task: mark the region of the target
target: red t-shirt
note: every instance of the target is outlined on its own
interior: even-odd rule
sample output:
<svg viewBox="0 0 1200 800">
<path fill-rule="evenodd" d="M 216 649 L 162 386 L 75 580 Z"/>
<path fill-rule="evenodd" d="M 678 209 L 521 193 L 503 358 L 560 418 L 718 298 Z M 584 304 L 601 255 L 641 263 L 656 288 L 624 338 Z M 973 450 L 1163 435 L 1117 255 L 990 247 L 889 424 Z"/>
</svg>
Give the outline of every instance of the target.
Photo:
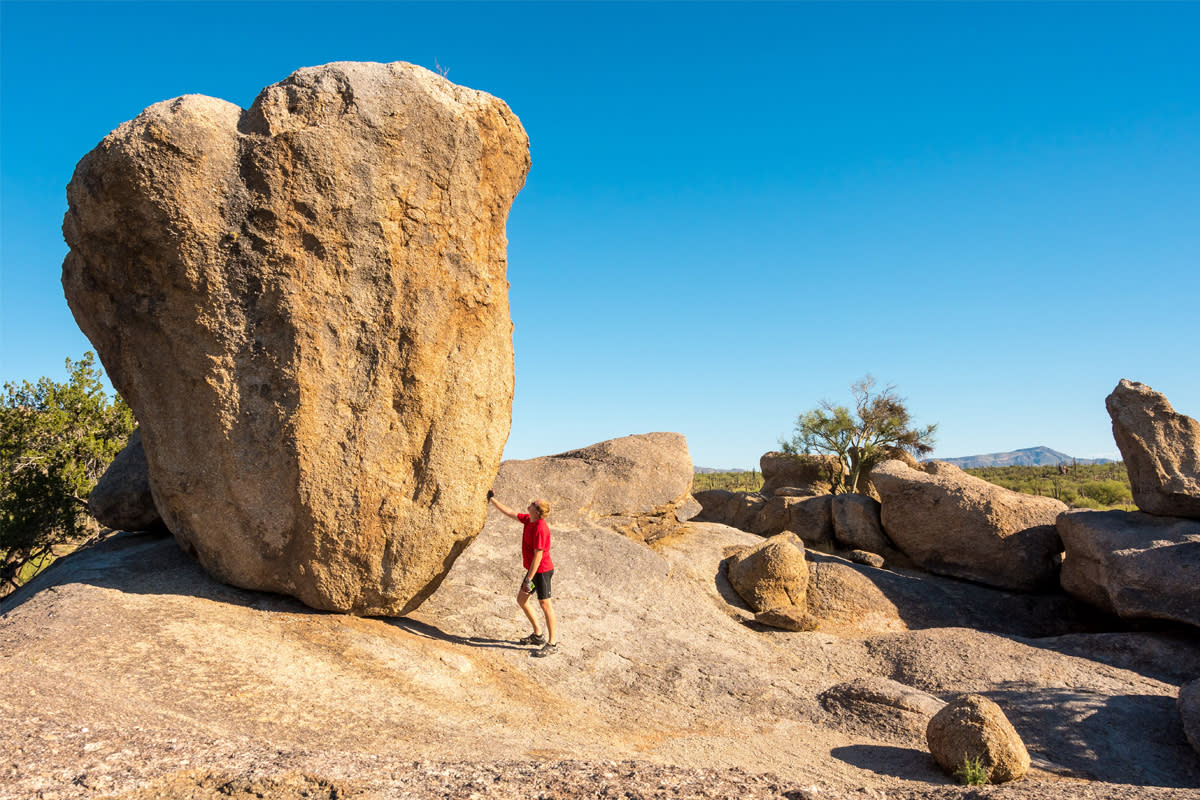
<svg viewBox="0 0 1200 800">
<path fill-rule="evenodd" d="M 554 569 L 550 556 L 550 531 L 546 522 L 542 519 L 532 522 L 529 514 L 518 514 L 518 520 L 524 524 L 522 543 L 523 568 L 528 569 L 532 562 L 535 550 L 542 550 L 543 554 L 537 572 L 542 573 Z"/>
</svg>

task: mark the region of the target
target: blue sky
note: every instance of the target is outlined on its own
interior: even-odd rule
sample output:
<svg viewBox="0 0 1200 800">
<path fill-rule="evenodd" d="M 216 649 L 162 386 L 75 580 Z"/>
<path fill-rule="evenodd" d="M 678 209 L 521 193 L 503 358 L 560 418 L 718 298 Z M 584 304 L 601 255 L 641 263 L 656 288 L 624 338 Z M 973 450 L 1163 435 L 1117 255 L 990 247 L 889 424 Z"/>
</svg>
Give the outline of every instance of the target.
<svg viewBox="0 0 1200 800">
<path fill-rule="evenodd" d="M 527 459 L 634 432 L 682 431 L 697 465 L 749 468 L 791 430 L 796 415 L 823 400 L 847 401 L 850 383 L 869 372 L 907 398 L 918 424 L 939 423 L 937 455 L 949 457 L 1045 445 L 1079 457 L 1116 454 L 1103 399 L 1122 377 L 1142 381 L 1165 393 L 1178 411 L 1200 418 L 1200 68 L 1198 3 L 350 3 L 30 3 L 0 2 L 0 381 L 64 376 L 63 361 L 91 349 L 67 309 L 60 285 L 65 188 L 76 162 L 110 130 L 157 101 L 197 92 L 248 106 L 259 91 L 301 67 L 341 60 L 413 62 L 506 100 L 530 133 L 533 168 L 508 220 L 509 268 L 517 385 L 507 457 Z"/>
</svg>

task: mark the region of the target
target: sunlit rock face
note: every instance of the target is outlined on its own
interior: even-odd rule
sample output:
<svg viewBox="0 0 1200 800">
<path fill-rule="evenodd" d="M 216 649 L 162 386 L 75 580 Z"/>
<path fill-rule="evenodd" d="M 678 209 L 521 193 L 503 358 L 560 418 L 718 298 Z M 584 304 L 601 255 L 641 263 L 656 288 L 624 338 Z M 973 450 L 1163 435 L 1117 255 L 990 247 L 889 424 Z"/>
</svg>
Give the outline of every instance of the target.
<svg viewBox="0 0 1200 800">
<path fill-rule="evenodd" d="M 430 594 L 484 522 L 486 491 L 496 473 L 512 419 L 513 357 L 506 275 L 505 219 L 530 167 L 527 135 L 504 102 L 408 64 L 338 63 L 303 69 L 262 91 L 249 110 L 195 94 L 156 104 L 112 132 L 80 162 L 69 187 L 63 284 L 70 306 L 141 425 L 155 503 L 178 540 L 215 576 L 234 585 L 287 593 L 316 608 L 372 615 L 405 614 Z"/>
</svg>

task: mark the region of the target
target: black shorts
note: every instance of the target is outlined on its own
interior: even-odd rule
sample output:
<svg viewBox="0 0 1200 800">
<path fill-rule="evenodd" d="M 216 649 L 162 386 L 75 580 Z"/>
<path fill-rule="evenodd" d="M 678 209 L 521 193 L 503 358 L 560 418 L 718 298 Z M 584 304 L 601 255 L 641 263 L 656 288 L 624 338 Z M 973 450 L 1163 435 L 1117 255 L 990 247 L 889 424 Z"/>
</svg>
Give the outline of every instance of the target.
<svg viewBox="0 0 1200 800">
<path fill-rule="evenodd" d="M 551 599 L 551 583 L 554 570 L 549 571 L 536 573 L 533 578 L 533 583 L 539 600 Z"/>
</svg>

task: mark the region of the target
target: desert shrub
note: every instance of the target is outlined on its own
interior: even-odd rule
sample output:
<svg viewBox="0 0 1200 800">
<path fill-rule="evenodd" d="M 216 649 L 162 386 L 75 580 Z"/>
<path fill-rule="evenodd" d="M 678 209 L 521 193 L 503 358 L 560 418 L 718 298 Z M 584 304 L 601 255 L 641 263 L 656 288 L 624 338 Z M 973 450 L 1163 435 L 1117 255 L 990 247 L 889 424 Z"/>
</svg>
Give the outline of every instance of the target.
<svg viewBox="0 0 1200 800">
<path fill-rule="evenodd" d="M 964 756 L 963 764 L 955 771 L 955 776 L 963 785 L 985 785 L 989 783 L 988 770 L 986 766 L 982 763 L 982 757 L 977 757 L 973 759 Z"/>
</svg>

